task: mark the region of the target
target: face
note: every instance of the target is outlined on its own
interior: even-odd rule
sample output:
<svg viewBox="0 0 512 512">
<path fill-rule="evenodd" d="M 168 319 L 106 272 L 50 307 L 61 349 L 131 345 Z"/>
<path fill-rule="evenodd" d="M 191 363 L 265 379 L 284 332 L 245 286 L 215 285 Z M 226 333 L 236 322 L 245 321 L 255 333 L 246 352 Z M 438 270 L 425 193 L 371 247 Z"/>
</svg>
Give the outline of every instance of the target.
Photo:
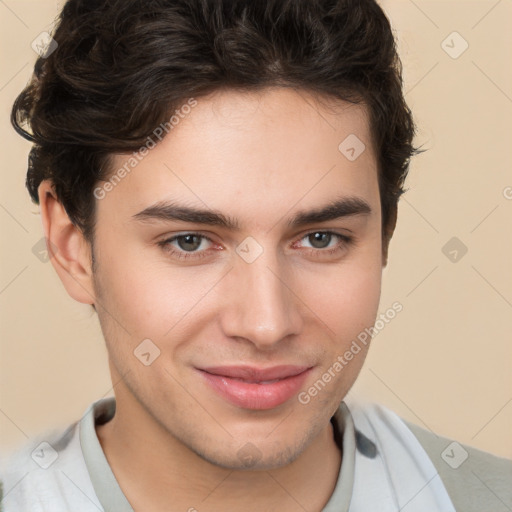
<svg viewBox="0 0 512 512">
<path fill-rule="evenodd" d="M 256 470 L 274 468 L 294 461 L 329 425 L 329 421 L 359 373 L 367 351 L 367 345 L 342 365 L 340 359 L 360 333 L 375 322 L 380 295 L 382 264 L 381 216 L 377 171 L 365 108 L 338 101 L 328 108 L 306 92 L 275 88 L 256 93 L 222 91 L 201 99 L 181 117 L 168 136 L 142 156 L 139 162 L 97 202 L 97 222 L 94 247 L 97 265 L 94 277 L 95 304 L 107 345 L 118 404 L 126 412 L 144 410 L 144 415 L 203 459 L 227 468 L 244 468 L 248 451 Z M 122 168 L 132 155 L 115 155 L 112 171 Z M 207 215 L 191 215 L 190 209 L 207 211 Z M 354 135 L 367 147 L 355 160 L 361 148 Z M 338 146 L 351 134 L 351 145 Z"/>
</svg>

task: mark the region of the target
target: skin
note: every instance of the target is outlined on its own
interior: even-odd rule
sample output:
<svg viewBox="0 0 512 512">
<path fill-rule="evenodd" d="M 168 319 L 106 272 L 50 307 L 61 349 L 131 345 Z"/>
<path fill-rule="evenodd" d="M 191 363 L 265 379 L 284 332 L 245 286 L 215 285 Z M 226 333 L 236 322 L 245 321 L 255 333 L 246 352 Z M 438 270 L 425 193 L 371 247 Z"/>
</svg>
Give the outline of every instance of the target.
<svg viewBox="0 0 512 512">
<path fill-rule="evenodd" d="M 314 366 L 301 390 L 308 390 L 347 349 L 360 332 L 374 324 L 379 304 L 382 274 L 394 222 L 383 241 L 377 171 L 365 107 L 331 99 L 330 108 L 305 91 L 271 88 L 258 92 L 221 91 L 199 99 L 197 105 L 104 199 L 98 200 L 94 249 L 97 271 L 91 272 L 91 247 L 71 223 L 48 182 L 41 183 L 39 194 L 44 231 L 55 250 L 51 261 L 71 297 L 80 302 L 95 305 L 106 342 L 117 407 L 115 418 L 95 431 L 121 488 L 136 511 L 196 510 L 201 511 L 321 510 L 334 491 L 343 457 L 334 440 L 330 419 L 358 376 L 367 352 L 365 347 L 306 405 L 293 398 L 272 410 L 247 410 L 227 402 L 203 382 L 195 368 L 202 366 L 248 364 L 264 368 L 284 363 Z M 165 198 L 196 207 L 213 209 L 238 220 L 242 230 L 235 232 L 219 227 L 172 221 L 136 222 L 132 215 Z M 371 214 L 349 216 L 290 230 L 285 221 L 299 211 L 317 209 L 342 196 L 362 197 L 371 207 Z M 204 234 L 213 240 L 199 239 L 195 250 L 177 240 L 168 245 L 177 252 L 206 255 L 182 260 L 157 244 L 163 239 L 190 232 Z M 349 161 L 337 147 L 350 134 L 356 134 L 367 148 L 355 161 Z M 248 264 L 235 250 L 248 235 L 254 238 L 264 251 L 254 262 Z M 132 353 L 148 337 L 160 349 L 160 356 L 147 367 Z M 260 459 L 248 470 L 237 452 L 249 442 L 256 447 Z M 351 245 L 333 235 L 320 245 L 308 234 L 330 230 L 353 237 Z M 115 155 L 112 170 L 122 167 L 130 155 Z M 328 256 L 324 251 L 337 247 L 341 250 Z"/>
</svg>

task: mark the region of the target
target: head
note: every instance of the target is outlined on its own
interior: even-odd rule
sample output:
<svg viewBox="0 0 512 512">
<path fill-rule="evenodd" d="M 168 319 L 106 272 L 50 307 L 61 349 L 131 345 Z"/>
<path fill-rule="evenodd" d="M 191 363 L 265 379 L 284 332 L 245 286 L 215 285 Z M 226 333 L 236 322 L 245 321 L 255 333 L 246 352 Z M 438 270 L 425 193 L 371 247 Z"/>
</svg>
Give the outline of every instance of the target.
<svg viewBox="0 0 512 512">
<path fill-rule="evenodd" d="M 378 310 L 382 274 L 413 147 L 414 124 L 402 92 L 401 68 L 389 22 L 375 1 L 325 0 L 264 1 L 150 0 L 68 0 L 53 35 L 58 48 L 36 62 L 33 78 L 14 104 L 12 118 L 15 128 L 32 142 L 26 185 L 33 200 L 41 205 L 42 219 L 54 266 L 71 297 L 96 309 L 109 353 L 118 406 L 141 411 L 194 452 L 212 463 L 234 468 L 244 466 L 238 450 L 249 441 L 259 449 L 259 468 L 277 467 L 295 459 L 321 432 L 359 374 L 368 344 L 335 376 L 331 367 L 364 329 L 373 325 Z M 202 370 L 214 366 L 249 365 L 263 368 L 284 364 L 308 367 L 301 389 L 305 391 L 330 371 L 331 378 L 307 405 L 295 397 L 272 407 L 248 408 L 224 399 L 206 383 Z M 286 418 L 281 429 L 269 435 L 278 418 Z"/>
</svg>

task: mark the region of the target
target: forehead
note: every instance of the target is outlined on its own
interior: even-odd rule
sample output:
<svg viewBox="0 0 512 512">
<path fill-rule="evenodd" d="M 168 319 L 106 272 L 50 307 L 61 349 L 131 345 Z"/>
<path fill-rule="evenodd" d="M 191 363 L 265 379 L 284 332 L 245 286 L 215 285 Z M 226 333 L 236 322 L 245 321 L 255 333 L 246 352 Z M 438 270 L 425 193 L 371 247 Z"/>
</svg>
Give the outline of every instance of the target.
<svg viewBox="0 0 512 512">
<path fill-rule="evenodd" d="M 99 209 L 115 208 L 118 215 L 131 216 L 146 207 L 159 201 L 182 199 L 187 204 L 227 211 L 235 218 L 255 214 L 262 220 L 275 221 L 277 216 L 296 204 L 301 207 L 313 206 L 340 195 L 364 197 L 369 203 L 378 199 L 377 165 L 372 146 L 366 108 L 338 100 L 320 98 L 306 91 L 286 88 L 271 88 L 256 92 L 225 90 L 197 99 L 197 103 L 183 114 L 167 136 L 140 159 L 98 205 Z M 134 155 L 114 155 L 112 162 L 112 171 L 122 168 Z"/>
</svg>

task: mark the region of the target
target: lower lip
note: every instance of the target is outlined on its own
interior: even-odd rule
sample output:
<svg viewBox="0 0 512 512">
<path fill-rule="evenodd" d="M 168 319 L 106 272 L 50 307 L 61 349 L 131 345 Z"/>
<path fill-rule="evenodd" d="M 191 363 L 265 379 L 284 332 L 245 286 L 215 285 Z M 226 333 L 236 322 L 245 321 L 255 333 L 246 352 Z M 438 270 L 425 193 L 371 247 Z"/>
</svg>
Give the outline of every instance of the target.
<svg viewBox="0 0 512 512">
<path fill-rule="evenodd" d="M 234 405 L 247 409 L 259 410 L 272 409 L 286 402 L 300 390 L 311 369 L 311 368 L 295 376 L 285 378 L 275 382 L 266 384 L 250 383 L 228 377 L 210 374 L 204 371 L 200 371 L 208 384 L 220 395 Z"/>
</svg>

